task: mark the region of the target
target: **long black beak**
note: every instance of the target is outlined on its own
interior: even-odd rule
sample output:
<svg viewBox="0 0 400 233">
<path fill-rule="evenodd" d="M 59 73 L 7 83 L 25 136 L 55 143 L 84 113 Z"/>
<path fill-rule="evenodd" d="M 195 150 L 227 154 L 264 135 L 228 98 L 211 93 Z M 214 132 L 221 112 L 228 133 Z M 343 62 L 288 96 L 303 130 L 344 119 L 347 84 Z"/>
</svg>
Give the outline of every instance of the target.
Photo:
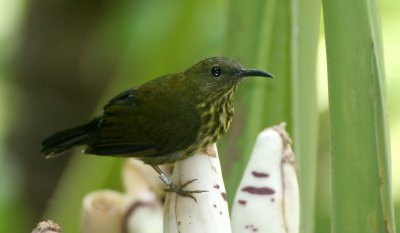
<svg viewBox="0 0 400 233">
<path fill-rule="evenodd" d="M 274 78 L 275 77 L 271 74 L 267 72 L 255 69 L 241 69 L 238 74 L 239 77 L 243 77 L 256 76 L 272 78 Z"/>
</svg>

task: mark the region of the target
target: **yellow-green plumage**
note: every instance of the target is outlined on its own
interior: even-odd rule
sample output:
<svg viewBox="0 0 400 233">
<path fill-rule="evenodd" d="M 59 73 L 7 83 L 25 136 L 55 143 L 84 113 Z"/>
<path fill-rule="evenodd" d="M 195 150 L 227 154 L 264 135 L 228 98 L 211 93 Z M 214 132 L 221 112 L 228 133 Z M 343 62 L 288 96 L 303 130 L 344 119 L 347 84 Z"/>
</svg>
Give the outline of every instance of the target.
<svg viewBox="0 0 400 233">
<path fill-rule="evenodd" d="M 190 68 L 182 72 L 166 75 L 121 93 L 112 99 L 105 105 L 103 114 L 86 124 L 63 131 L 50 137 L 43 142 L 42 153 L 49 157 L 54 156 L 75 147 L 84 146 L 86 153 L 108 156 L 135 157 L 151 165 L 170 163 L 186 158 L 216 141 L 227 132 L 233 116 L 233 94 L 244 77 L 251 76 L 258 76 L 273 77 L 269 74 L 258 70 L 244 69 L 240 64 L 229 58 L 219 57 L 213 57 L 201 61 Z"/>
</svg>

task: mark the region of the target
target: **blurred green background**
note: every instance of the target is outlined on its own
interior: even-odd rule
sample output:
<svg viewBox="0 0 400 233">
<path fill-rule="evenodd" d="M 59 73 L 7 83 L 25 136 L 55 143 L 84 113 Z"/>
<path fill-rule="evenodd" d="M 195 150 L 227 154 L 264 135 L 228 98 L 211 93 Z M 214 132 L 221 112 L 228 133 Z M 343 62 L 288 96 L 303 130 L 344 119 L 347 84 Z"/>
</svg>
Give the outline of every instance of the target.
<svg viewBox="0 0 400 233">
<path fill-rule="evenodd" d="M 98 158 L 93 156 L 61 157 L 54 160 L 44 160 L 39 153 L 41 140 L 53 132 L 85 121 L 94 115 L 100 113 L 103 103 L 118 92 L 164 74 L 181 70 L 203 58 L 225 54 L 228 7 L 228 0 L 180 1 L 103 1 L 72 1 L 50 0 L 32 1 L 16 0 L 12 1 L 0 0 L 0 219 L 0 232 L 30 232 L 39 220 L 50 217 L 59 222 L 65 221 L 59 213 L 65 210 L 65 218 L 71 218 L 71 225 L 79 218 L 79 206 L 70 206 L 74 203 L 59 203 L 66 198 L 78 199 L 88 191 L 104 187 L 120 189 L 119 166 L 122 160 L 110 158 Z M 396 204 L 396 220 L 400 217 L 400 85 L 400 66 L 397 58 L 400 53 L 400 2 L 396 0 L 381 0 L 382 23 L 387 80 L 387 91 L 391 137 L 393 194 Z M 318 56 L 317 74 L 318 80 L 319 140 L 318 145 L 315 232 L 330 232 L 329 130 L 326 62 L 323 30 L 321 29 Z M 61 225 L 65 229 L 77 229 L 77 226 Z M 76 179 L 77 186 L 69 184 Z M 68 174 L 63 176 L 65 169 L 69 169 Z M 229 157 L 223 157 L 224 161 L 229 161 Z M 78 186 L 81 181 L 84 187 Z"/>
</svg>

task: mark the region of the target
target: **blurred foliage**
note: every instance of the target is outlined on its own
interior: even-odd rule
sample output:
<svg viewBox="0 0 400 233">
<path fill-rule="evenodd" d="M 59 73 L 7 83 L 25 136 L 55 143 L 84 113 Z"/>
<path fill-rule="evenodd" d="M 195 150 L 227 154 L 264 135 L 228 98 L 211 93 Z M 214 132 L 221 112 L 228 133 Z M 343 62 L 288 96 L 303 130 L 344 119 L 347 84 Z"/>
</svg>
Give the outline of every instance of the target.
<svg viewBox="0 0 400 233">
<path fill-rule="evenodd" d="M 329 122 L 329 113 L 327 109 L 320 112 L 319 116 L 318 139 L 319 137 L 318 146 L 317 168 L 316 189 L 317 190 L 315 197 L 315 228 L 314 232 L 319 233 L 326 232 L 330 232 L 331 228 L 331 220 L 330 215 L 331 209 L 330 178 L 330 151 Z"/>
<path fill-rule="evenodd" d="M 228 42 L 236 38 L 227 38 L 229 0 L 181 1 L 176 0 L 167 2 L 150 0 L 151 1 L 115 1 L 95 16 L 87 9 L 99 7 L 94 1 L 85 1 L 86 17 L 79 20 L 92 20 L 97 17 L 96 23 L 87 34 L 86 41 L 79 56 L 75 56 L 74 61 L 63 65 L 72 69 L 78 67 L 79 78 L 70 77 L 67 82 L 77 82 L 74 87 L 84 87 L 101 97 L 101 101 L 90 93 L 92 106 L 78 116 L 62 113 L 68 112 L 71 106 L 63 106 L 55 110 L 43 111 L 42 115 L 49 115 L 45 120 L 34 119 L 31 126 L 21 125 L 19 133 L 23 134 L 24 127 L 38 129 L 42 127 L 47 129 L 47 133 L 87 119 L 95 108 L 94 114 L 99 113 L 103 103 L 117 93 L 163 74 L 183 69 L 204 57 L 223 55 Z M 25 185 L 24 171 L 5 141 L 9 138 L 9 129 L 21 123 L 15 121 L 18 107 L 22 104 L 21 95 L 26 100 L 38 98 L 26 91 L 18 86 L 13 70 L 16 56 L 23 40 L 22 33 L 27 24 L 28 14 L 34 5 L 32 1 L 10 1 L 0 0 L 0 172 L 0 232 L 27 232 L 34 227 L 36 221 L 43 217 L 33 210 L 31 199 L 25 196 Z M 77 155 L 69 162 L 63 177 L 53 198 L 43 197 L 48 209 L 45 217 L 59 221 L 65 232 L 78 232 L 81 197 L 87 192 L 104 187 L 119 189 L 119 172 L 120 160 Z M 400 81 L 400 70 L 397 57 L 400 52 L 400 32 L 397 27 L 400 23 L 400 2 L 396 0 L 382 0 L 382 18 L 388 88 L 388 97 L 392 142 L 393 190 L 395 194 L 397 223 L 399 227 L 400 209 L 400 113 L 399 97 Z M 324 47 L 321 45 L 319 58 L 318 99 L 320 115 L 317 169 L 316 218 L 316 232 L 329 232 L 330 211 L 329 194 L 329 151 L 328 134 L 326 72 L 321 64 L 324 63 Z M 55 86 L 39 80 L 38 84 L 45 87 L 54 88 L 53 92 L 42 93 L 39 99 L 56 99 L 54 93 L 59 92 L 69 94 L 76 105 L 84 106 L 84 94 L 65 88 L 61 85 Z M 273 66 L 273 56 L 267 66 L 256 62 L 257 54 L 252 62 L 238 58 L 244 65 L 267 69 Z M 28 155 L 44 164 L 37 172 L 54 170 L 51 162 L 45 162 L 38 153 Z M 55 47 L 47 48 L 58 51 L 64 57 L 69 47 L 62 43 L 53 43 Z M 57 30 L 60 37 L 70 38 L 62 33 L 75 32 L 62 27 Z M 272 108 L 278 107 L 281 103 L 272 97 L 267 103 Z M 41 139 L 25 137 L 23 140 L 38 144 Z M 39 54 L 29 59 L 39 62 L 43 57 Z M 64 115 L 71 123 L 61 123 L 59 118 Z M 42 31 L 30 31 L 31 35 L 41 36 Z M 108 80 L 102 81 L 98 72 L 108 76 Z M 60 16 L 55 13 L 48 21 L 55 20 Z M 276 30 L 275 39 L 280 40 L 281 33 Z M 225 139 L 238 132 L 231 130 Z M 246 112 L 240 112 L 237 106 L 236 117 Z M 31 185 L 42 184 L 40 179 Z M 74 43 L 82 44 L 76 37 Z M 106 72 L 101 68 L 111 66 Z M 66 1 L 50 1 L 60 4 Z M 231 146 L 222 143 L 221 148 Z M 33 118 L 41 115 L 27 115 Z M 223 157 L 227 163 L 230 157 Z M 67 9 L 72 5 L 64 4 Z M 254 12 L 246 12 L 250 16 Z M 67 164 L 66 160 L 59 162 Z M 59 58 L 59 62 L 66 62 Z"/>
</svg>

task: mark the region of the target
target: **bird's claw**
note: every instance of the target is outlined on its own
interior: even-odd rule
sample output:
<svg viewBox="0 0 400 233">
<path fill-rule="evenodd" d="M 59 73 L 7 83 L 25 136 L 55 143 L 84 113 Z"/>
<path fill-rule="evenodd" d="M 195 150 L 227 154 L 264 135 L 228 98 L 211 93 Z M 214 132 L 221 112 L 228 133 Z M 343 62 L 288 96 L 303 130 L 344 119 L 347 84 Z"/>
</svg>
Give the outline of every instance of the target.
<svg viewBox="0 0 400 233">
<path fill-rule="evenodd" d="M 183 197 L 188 197 L 192 199 L 196 202 L 197 202 L 197 200 L 194 196 L 193 194 L 196 193 L 208 192 L 208 190 L 184 190 L 185 187 L 190 184 L 197 180 L 198 179 L 192 179 L 179 186 L 176 185 L 172 183 L 168 186 L 169 187 L 163 190 L 166 192 L 173 192 Z"/>
</svg>

